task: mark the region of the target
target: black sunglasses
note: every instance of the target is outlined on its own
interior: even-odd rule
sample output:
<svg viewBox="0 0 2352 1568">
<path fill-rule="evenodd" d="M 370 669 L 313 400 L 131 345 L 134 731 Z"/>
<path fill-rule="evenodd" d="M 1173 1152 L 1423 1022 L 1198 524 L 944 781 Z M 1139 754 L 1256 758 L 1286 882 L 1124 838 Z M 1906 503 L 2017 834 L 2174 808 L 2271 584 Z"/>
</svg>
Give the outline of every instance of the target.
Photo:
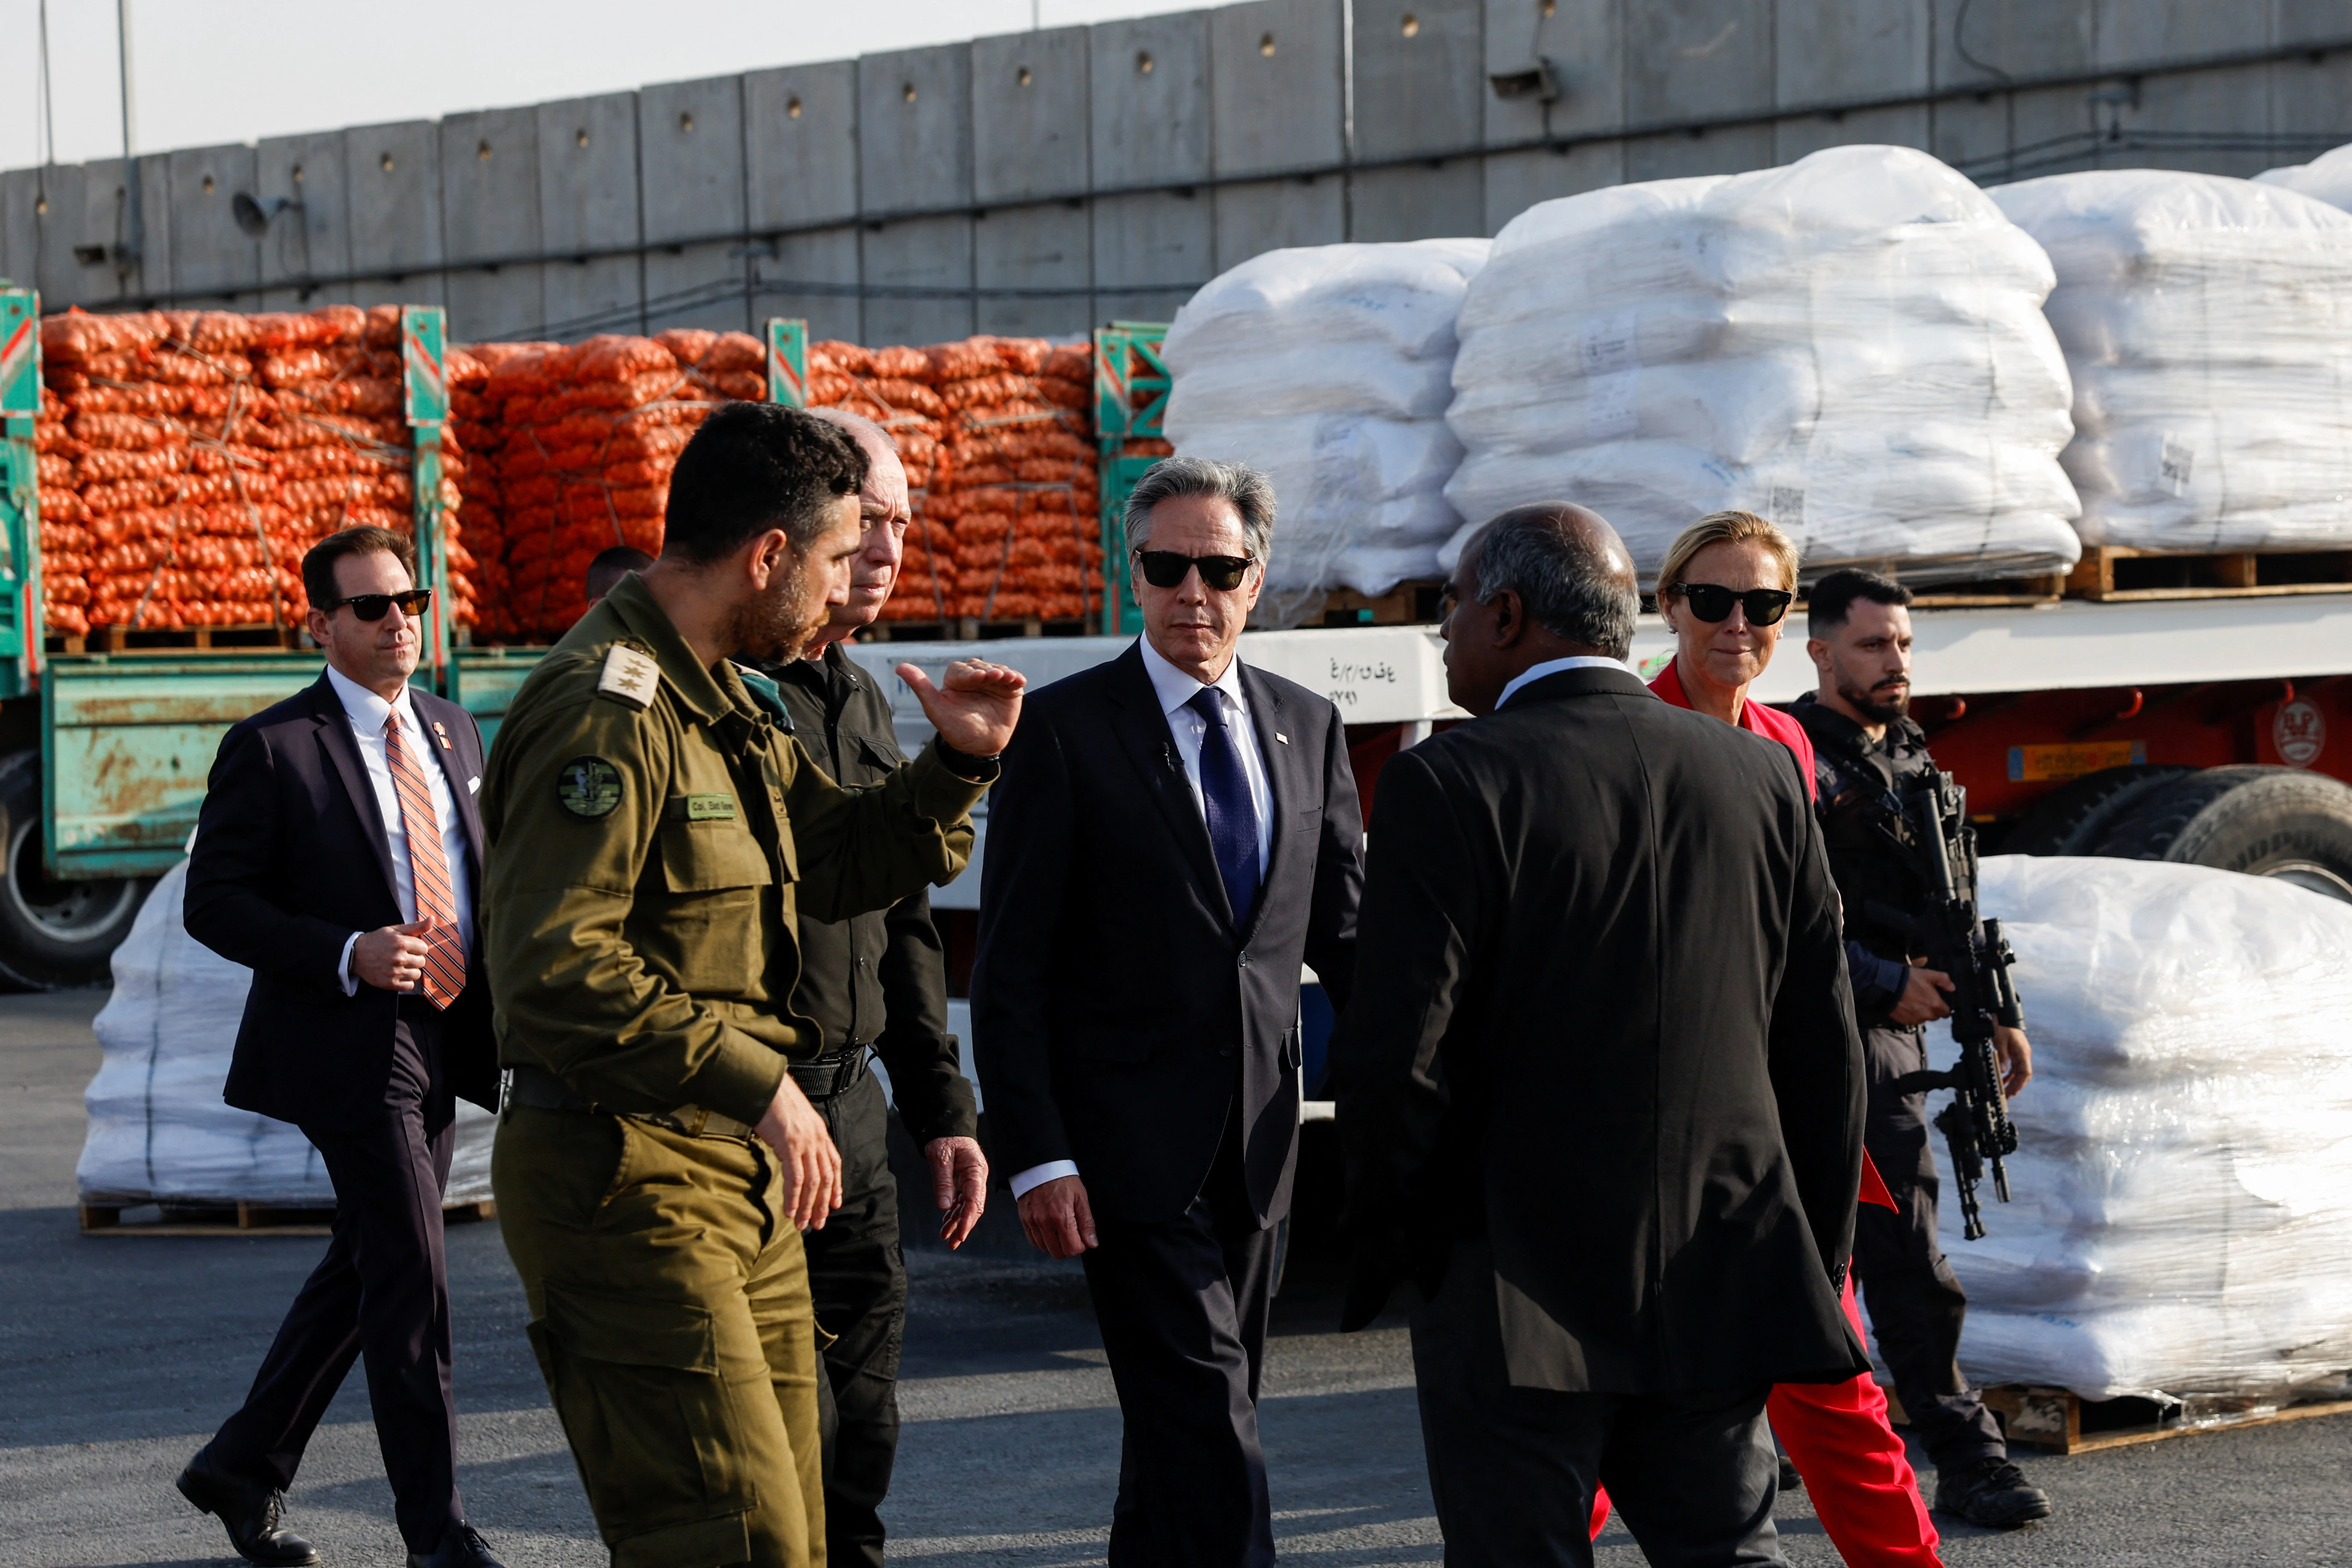
<svg viewBox="0 0 2352 1568">
<path fill-rule="evenodd" d="M 1684 597 L 1693 614 L 1703 622 L 1718 623 L 1727 619 L 1736 603 L 1744 609 L 1747 620 L 1752 625 L 1768 626 L 1780 622 L 1795 596 L 1787 591 L 1759 589 L 1738 592 L 1713 584 L 1677 584 L 1666 591 Z"/>
<path fill-rule="evenodd" d="M 433 592 L 430 588 L 417 588 L 396 594 L 365 594 L 341 598 L 320 607 L 322 612 L 331 616 L 337 608 L 351 607 L 357 620 L 373 623 L 383 619 L 392 606 L 397 604 L 405 616 L 417 617 L 431 602 Z"/>
<path fill-rule="evenodd" d="M 1181 584 L 1192 569 L 1198 566 L 1204 586 L 1218 591 L 1232 591 L 1239 586 L 1252 563 L 1249 558 L 1218 555 L 1193 557 L 1176 552 L 1142 550 L 1136 552 L 1147 582 L 1158 589 L 1174 589 Z"/>
</svg>

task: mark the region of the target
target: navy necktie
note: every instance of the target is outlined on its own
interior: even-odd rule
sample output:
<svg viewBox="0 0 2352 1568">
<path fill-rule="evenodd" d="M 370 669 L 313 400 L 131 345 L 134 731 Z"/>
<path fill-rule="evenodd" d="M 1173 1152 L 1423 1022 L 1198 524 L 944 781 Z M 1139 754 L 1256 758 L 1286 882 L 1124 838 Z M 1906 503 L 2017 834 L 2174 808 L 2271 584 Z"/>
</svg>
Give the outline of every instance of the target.
<svg viewBox="0 0 2352 1568">
<path fill-rule="evenodd" d="M 1236 741 L 1228 725 L 1228 704 L 1217 688 L 1203 688 L 1186 704 L 1206 722 L 1200 752 L 1200 772 L 1205 818 L 1214 858 L 1233 910 L 1233 922 L 1237 931 L 1246 924 L 1259 889 L 1260 878 L 1256 814 Z"/>
</svg>

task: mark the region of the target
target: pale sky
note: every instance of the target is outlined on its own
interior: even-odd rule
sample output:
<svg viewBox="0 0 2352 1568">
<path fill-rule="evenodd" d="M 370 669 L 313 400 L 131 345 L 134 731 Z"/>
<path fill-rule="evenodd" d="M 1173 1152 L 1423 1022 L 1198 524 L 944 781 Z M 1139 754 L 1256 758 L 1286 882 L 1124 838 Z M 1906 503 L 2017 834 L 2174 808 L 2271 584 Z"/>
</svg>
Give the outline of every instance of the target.
<svg viewBox="0 0 2352 1568">
<path fill-rule="evenodd" d="M 1206 0 L 131 0 L 131 55 L 136 145 L 142 153 L 516 105 L 1028 29 L 1034 16 L 1047 28 L 1192 8 Z M 68 163 L 118 155 L 123 149 L 114 0 L 47 0 L 50 71 L 54 92 L 55 161 Z M 0 0 L 0 168 L 21 168 L 41 162 L 46 141 L 38 91 L 39 0 Z"/>
</svg>

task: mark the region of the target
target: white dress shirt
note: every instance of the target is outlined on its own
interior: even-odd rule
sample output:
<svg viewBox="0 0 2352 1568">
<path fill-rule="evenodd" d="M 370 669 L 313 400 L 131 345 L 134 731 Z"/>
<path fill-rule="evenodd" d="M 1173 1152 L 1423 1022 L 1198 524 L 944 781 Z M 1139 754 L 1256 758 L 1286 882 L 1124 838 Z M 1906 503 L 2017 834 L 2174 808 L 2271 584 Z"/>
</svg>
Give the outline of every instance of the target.
<svg viewBox="0 0 2352 1568">
<path fill-rule="evenodd" d="M 1174 752 L 1206 825 L 1206 807 L 1200 763 L 1207 721 L 1189 705 L 1200 691 L 1213 686 L 1229 710 L 1229 731 L 1234 736 L 1255 817 L 1259 876 L 1264 879 L 1270 858 L 1274 809 L 1270 784 L 1239 675 L 1240 660 L 1234 657 L 1214 682 L 1204 683 L 1171 664 L 1143 637 L 1137 646 L 1169 727 Z M 1079 1174 L 1076 1163 L 1063 1159 L 1032 1167 L 1011 1177 L 1010 1185 L 1016 1201 L 1033 1188 L 1051 1180 Z"/>
<path fill-rule="evenodd" d="M 404 923 L 413 923 L 417 918 L 412 867 L 398 795 L 390 770 L 384 733 L 386 718 L 398 710 L 404 751 L 425 776 L 439 831 L 464 952 L 472 955 L 474 929 L 467 840 L 447 772 L 438 759 L 427 753 L 440 749 L 440 738 L 418 720 L 406 686 L 391 703 L 330 667 L 327 675 L 350 721 L 362 763 L 374 793 L 386 834 L 397 901 Z M 352 969 L 352 949 L 362 932 L 354 932 L 345 942 L 339 964 L 339 977 L 346 994 L 355 994 L 359 983 Z"/>
<path fill-rule="evenodd" d="M 1532 666 L 1507 683 L 1495 704 L 1497 710 L 1506 705 L 1520 689 L 1540 679 L 1567 670 L 1590 668 L 1610 669 L 1640 678 L 1625 661 L 1601 656 L 1571 656 L 1541 662 Z"/>
</svg>

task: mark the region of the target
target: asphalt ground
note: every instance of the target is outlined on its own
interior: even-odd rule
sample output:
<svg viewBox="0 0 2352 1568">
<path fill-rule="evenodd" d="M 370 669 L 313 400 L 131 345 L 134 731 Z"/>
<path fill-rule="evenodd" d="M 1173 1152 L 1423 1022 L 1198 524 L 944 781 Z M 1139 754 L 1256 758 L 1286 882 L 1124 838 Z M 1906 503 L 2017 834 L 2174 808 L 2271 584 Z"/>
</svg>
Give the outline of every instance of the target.
<svg viewBox="0 0 2352 1568">
<path fill-rule="evenodd" d="M 194 1513 L 170 1486 L 176 1470 L 238 1400 L 289 1300 L 325 1245 L 320 1237 L 89 1237 L 77 1234 L 73 1171 L 84 1128 L 79 1097 L 99 1057 L 88 1025 L 103 994 L 0 995 L 0 1565 L 214 1564 L 234 1561 L 215 1521 Z M 1077 1273 L 1003 1250 L 991 1258 L 918 1253 L 901 1397 L 907 1423 L 889 1514 L 895 1557 L 925 1563 L 1040 1568 L 1102 1563 L 1118 1450 L 1119 1416 Z M 1946 1561 L 1959 1566 L 2352 1563 L 2352 1419 L 2333 1417 L 2068 1458 L 2020 1458 L 2059 1505 L 2055 1520 L 2004 1535 L 1947 1524 Z M 1337 1293 L 1310 1268 L 1288 1284 L 1278 1310 L 1262 1416 L 1283 1557 L 1317 1565 L 1428 1564 L 1444 1554 L 1425 1488 L 1404 1331 L 1396 1321 L 1345 1338 L 1331 1331 Z M 450 1231 L 463 1486 L 472 1518 L 512 1568 L 603 1563 L 586 1506 L 524 1339 L 523 1300 L 491 1221 Z M 354 1375 L 325 1421 L 290 1498 L 290 1518 L 335 1565 L 402 1563 L 362 1380 Z M 1784 1552 L 1801 1568 L 1840 1562 L 1800 1492 L 1778 1505 Z M 1597 1552 L 1603 1568 L 1634 1568 L 1639 1549 L 1613 1525 Z"/>
</svg>

